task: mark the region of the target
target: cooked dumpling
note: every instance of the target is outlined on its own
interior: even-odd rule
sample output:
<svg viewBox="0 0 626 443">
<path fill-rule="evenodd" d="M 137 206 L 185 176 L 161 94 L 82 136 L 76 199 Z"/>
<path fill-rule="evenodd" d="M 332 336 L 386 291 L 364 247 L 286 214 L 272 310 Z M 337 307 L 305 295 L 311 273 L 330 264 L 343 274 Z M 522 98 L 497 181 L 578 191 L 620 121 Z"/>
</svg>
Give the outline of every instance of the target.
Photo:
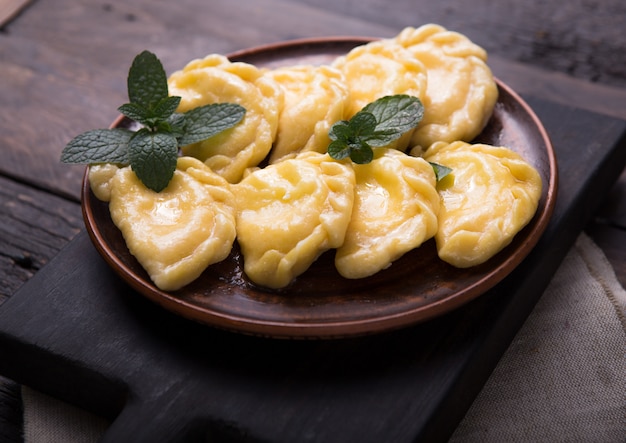
<svg viewBox="0 0 626 443">
<path fill-rule="evenodd" d="M 287 286 L 294 278 L 302 273 L 326 250 L 340 246 L 343 241 L 352 210 L 354 195 L 354 171 L 349 164 L 333 160 L 326 154 L 308 152 L 252 172 L 233 188 L 237 204 L 237 237 L 242 250 L 245 274 L 256 284 L 271 288 L 281 288 Z"/>
<path fill-rule="evenodd" d="M 230 253 L 236 235 L 235 220 L 235 202 L 227 181 L 213 172 L 203 163 L 194 158 L 184 157 L 178 159 L 177 168 L 167 188 L 158 193 L 151 191 L 142 184 L 130 167 L 121 168 L 111 177 L 108 185 L 110 198 L 109 207 L 112 220 L 122 233 L 129 250 L 147 272 L 157 287 L 167 291 L 176 290 L 196 279 L 209 265 L 224 260 Z"/>
<path fill-rule="evenodd" d="M 356 178 L 355 199 L 350 223 L 347 230 L 344 244 L 337 250 L 335 262 L 337 270 L 346 278 L 363 278 L 374 274 L 383 269 L 407 252 L 419 246 L 437 232 L 437 216 L 440 204 L 439 197 L 435 187 L 436 179 L 432 166 L 422 158 L 410 156 L 393 149 L 375 149 L 375 159 L 370 164 L 354 165 Z"/>
<path fill-rule="evenodd" d="M 498 95 L 497 85 L 489 68 L 486 63 L 487 57 L 486 51 L 461 34 L 447 30 L 439 25 L 428 24 L 418 28 L 405 28 L 394 40 L 408 50 L 425 67 L 427 75 L 427 86 L 423 99 L 425 111 L 421 123 L 413 133 L 411 143 L 425 149 L 435 142 L 471 141 L 482 131 L 493 111 Z"/>
<path fill-rule="evenodd" d="M 515 235 L 531 220 L 537 209 L 542 190 L 542 182 L 539 173 L 517 153 L 507 148 L 480 144 L 473 145 L 463 142 L 446 143 L 440 142 L 431 146 L 425 153 L 425 160 L 452 168 L 452 172 L 437 184 L 441 199 L 441 210 L 439 216 L 439 228 L 435 237 L 439 256 L 443 260 L 459 268 L 464 268 L 480 264 L 486 261 L 510 243 Z"/>
<path fill-rule="evenodd" d="M 284 103 L 280 113 L 278 128 L 274 146 L 271 152 L 270 163 L 274 163 L 288 155 L 293 156 L 299 152 L 312 151 L 325 153 L 330 142 L 328 132 L 333 123 L 343 119 L 348 97 L 348 91 L 341 72 L 329 66 L 310 66 L 306 65 L 281 68 L 269 71 L 265 74 L 276 81 L 284 91 Z"/>
<path fill-rule="evenodd" d="M 184 69 L 171 75 L 168 81 L 170 95 L 183 97 L 177 111 L 184 112 L 199 106 L 215 103 L 236 103 L 246 108 L 246 113 L 242 121 L 234 127 L 204 141 L 183 147 L 183 154 L 195 157 L 203 161 L 213 170 L 233 184 L 240 180 L 246 168 L 255 166 L 265 158 L 270 150 L 277 132 L 279 112 L 283 98 L 282 89 L 270 78 L 263 75 L 261 70 L 250 64 L 238 62 L 230 62 L 226 57 L 219 55 L 210 55 L 203 59 L 190 62 Z"/>
<path fill-rule="evenodd" d="M 337 58 L 332 65 L 343 73 L 350 94 L 349 105 L 344 117 L 348 119 L 370 103 L 382 97 L 390 95 L 403 94 L 414 96 L 422 100 L 426 91 L 426 72 L 422 63 L 400 45 L 389 40 L 371 42 L 352 49 L 347 55 Z M 402 150 L 406 149 L 413 131 L 410 131 L 390 146 Z"/>
<path fill-rule="evenodd" d="M 112 179 L 119 169 L 119 166 L 109 163 L 105 163 L 101 164 L 96 164 L 89 166 L 88 175 L 90 187 L 95 196 L 100 200 L 106 202 L 110 201 L 111 189 L 110 184 Z"/>
</svg>

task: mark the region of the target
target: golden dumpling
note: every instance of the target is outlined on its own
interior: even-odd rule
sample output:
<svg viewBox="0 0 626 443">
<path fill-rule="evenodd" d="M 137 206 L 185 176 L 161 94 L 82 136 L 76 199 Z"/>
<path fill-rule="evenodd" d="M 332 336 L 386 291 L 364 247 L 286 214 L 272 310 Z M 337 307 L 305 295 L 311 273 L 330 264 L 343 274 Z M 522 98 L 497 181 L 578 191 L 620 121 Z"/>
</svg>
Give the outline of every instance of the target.
<svg viewBox="0 0 626 443">
<path fill-rule="evenodd" d="M 498 95 L 498 90 L 490 68 L 486 65 L 487 56 L 486 51 L 461 34 L 447 30 L 439 25 L 430 24 L 416 28 L 406 28 L 393 39 L 405 48 L 424 65 L 427 75 L 427 86 L 423 100 L 425 110 L 423 119 L 418 127 L 413 133 L 411 143 L 425 149 L 435 142 L 471 141 L 482 131 L 493 111 Z"/>
<path fill-rule="evenodd" d="M 224 260 L 229 254 L 236 236 L 235 219 L 235 202 L 227 181 L 213 172 L 199 160 L 188 157 L 178 158 L 177 168 L 169 185 L 162 191 L 157 193 L 145 187 L 129 167 L 120 168 L 110 179 L 109 187 L 110 193 L 109 209 L 113 221 L 122 233 L 129 250 L 147 272 L 157 287 L 167 291 L 176 290 L 196 279 L 209 265 Z"/>
<path fill-rule="evenodd" d="M 90 166 L 88 172 L 88 176 L 90 187 L 95 196 L 100 200 L 106 202 L 110 201 L 111 189 L 111 180 L 115 175 L 119 169 L 119 166 L 109 163 L 105 163 L 101 164 L 95 164 Z"/>
<path fill-rule="evenodd" d="M 170 95 L 183 97 L 177 111 L 185 112 L 196 107 L 214 103 L 236 103 L 247 109 L 243 120 L 235 126 L 207 140 L 183 147 L 183 154 L 198 158 L 231 183 L 239 182 L 245 169 L 256 165 L 266 157 L 272 147 L 278 126 L 279 111 L 282 104 L 283 96 L 282 89 L 270 78 L 263 75 L 261 70 L 250 64 L 229 61 L 226 57 L 219 55 L 210 55 L 203 59 L 190 62 L 183 70 L 173 73 L 167 81 Z"/>
<path fill-rule="evenodd" d="M 332 125 L 343 118 L 349 94 L 341 72 L 329 66 L 314 66 L 304 65 L 276 69 L 270 71 L 266 74 L 280 85 L 284 92 L 284 103 L 280 113 L 278 129 L 274 146 L 271 152 L 270 163 L 274 163 L 288 155 L 292 156 L 298 152 L 311 151 L 325 153 L 330 142 L 328 131 Z"/>
<path fill-rule="evenodd" d="M 405 253 L 419 246 L 437 232 L 437 215 L 439 211 L 440 201 L 436 188 L 436 178 L 432 166 L 422 158 L 409 156 L 399 151 L 390 149 L 376 149 L 374 159 L 370 164 L 354 165 L 356 179 L 355 198 L 350 224 L 348 226 L 344 243 L 336 252 L 335 265 L 340 274 L 346 278 L 360 278 L 370 276 L 387 267 Z"/>
<path fill-rule="evenodd" d="M 395 43 L 391 40 L 382 40 L 355 47 L 347 55 L 337 58 L 332 65 L 343 73 L 350 95 L 349 105 L 344 117 L 348 119 L 370 103 L 382 97 L 391 95 L 404 94 L 416 97 L 422 100 L 426 92 L 426 85 L 427 77 L 425 68 L 422 63 L 400 45 Z M 390 146 L 402 150 L 408 146 L 412 131 L 410 131 Z"/>
<path fill-rule="evenodd" d="M 425 152 L 425 160 L 450 167 L 453 171 L 438 184 L 438 190 L 441 197 L 441 210 L 439 216 L 439 228 L 435 237 L 439 256 L 443 260 L 459 268 L 465 268 L 483 263 L 508 245 L 516 234 L 531 220 L 537 209 L 542 190 L 542 181 L 539 173 L 518 154 L 510 149 L 482 144 L 470 144 L 460 141 L 449 144 L 442 142 L 433 145 Z"/>
<path fill-rule="evenodd" d="M 312 264 L 322 252 L 341 245 L 350 219 L 354 196 L 354 171 L 349 164 L 332 160 L 328 155 L 314 152 L 305 152 L 297 156 L 252 172 L 233 188 L 237 204 L 237 237 L 242 250 L 245 274 L 255 283 L 270 288 L 283 288 Z"/>
</svg>

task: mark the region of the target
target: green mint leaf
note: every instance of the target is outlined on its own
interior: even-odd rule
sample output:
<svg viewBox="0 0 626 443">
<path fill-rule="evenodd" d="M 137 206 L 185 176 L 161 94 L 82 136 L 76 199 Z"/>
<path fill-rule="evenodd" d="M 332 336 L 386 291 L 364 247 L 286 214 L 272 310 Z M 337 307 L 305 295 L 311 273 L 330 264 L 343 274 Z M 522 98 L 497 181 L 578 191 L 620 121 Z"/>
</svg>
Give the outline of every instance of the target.
<svg viewBox="0 0 626 443">
<path fill-rule="evenodd" d="M 118 111 L 130 119 L 142 124 L 148 119 L 150 115 L 150 111 L 142 105 L 135 103 L 127 103 L 118 107 Z"/>
<path fill-rule="evenodd" d="M 154 129 L 159 126 L 162 121 L 166 120 L 174 114 L 182 98 L 174 96 L 172 97 L 165 97 L 155 104 L 153 108 L 149 109 L 144 106 L 137 103 L 127 103 L 119 107 L 117 110 L 127 117 L 149 128 Z"/>
<path fill-rule="evenodd" d="M 179 140 L 182 138 L 185 132 L 184 128 L 185 122 L 185 114 L 181 113 L 174 113 L 167 119 L 165 123 L 169 124 L 169 131 Z M 179 147 L 182 146 L 179 141 Z"/>
<path fill-rule="evenodd" d="M 360 112 L 368 112 L 374 115 L 377 121 L 376 132 L 381 131 L 387 134 L 394 132 L 399 133 L 398 137 L 416 127 L 423 117 L 424 112 L 424 108 L 420 100 L 416 97 L 405 95 L 392 95 L 383 97 L 365 106 Z"/>
<path fill-rule="evenodd" d="M 164 132 L 151 132 L 146 128 L 142 128 L 132 137 L 128 146 L 130 165 L 137 176 L 143 183 L 147 187 L 155 192 L 159 192 L 167 187 L 175 171 L 178 155 L 178 144 L 176 138 L 172 133 Z"/>
<path fill-rule="evenodd" d="M 357 164 L 366 164 L 370 163 L 373 159 L 374 154 L 371 146 L 366 143 L 362 143 L 357 145 L 352 145 L 350 151 L 350 157 L 353 162 Z"/>
<path fill-rule="evenodd" d="M 351 131 L 350 139 L 357 140 L 363 140 L 369 138 L 374 134 L 377 122 L 375 115 L 371 113 L 360 111 L 351 118 L 348 125 Z"/>
<path fill-rule="evenodd" d="M 156 56 L 148 51 L 144 51 L 135 57 L 129 71 L 127 81 L 129 102 L 117 108 L 122 114 L 144 126 L 135 133 L 125 129 L 93 130 L 80 135 L 71 141 L 64 149 L 61 155 L 61 162 L 82 164 L 107 163 L 130 164 L 135 173 L 145 186 L 157 192 L 166 188 L 174 174 L 180 146 L 204 140 L 236 125 L 244 118 L 246 110 L 241 105 L 225 103 L 204 106 L 192 110 L 185 114 L 176 112 L 180 104 L 181 97 L 169 96 L 166 74 L 160 61 Z"/>
<path fill-rule="evenodd" d="M 329 131 L 329 138 L 334 141 L 343 141 L 347 142 L 353 132 L 349 126 L 349 122 L 345 120 L 336 122 L 332 125 Z"/>
<path fill-rule="evenodd" d="M 341 140 L 335 140 L 330 143 L 327 149 L 328 154 L 334 159 L 339 160 L 344 159 L 350 156 L 351 150 L 349 145 Z"/>
<path fill-rule="evenodd" d="M 331 142 L 327 151 L 332 158 L 339 160 L 349 156 L 355 163 L 362 164 L 370 162 L 373 158 L 372 148 L 386 146 L 417 126 L 423 117 L 424 110 L 421 102 L 418 98 L 406 95 L 396 95 L 383 97 L 367 105 L 353 116 L 349 121 L 339 121 L 331 127 L 328 134 Z"/>
<path fill-rule="evenodd" d="M 389 144 L 399 138 L 403 133 L 393 130 L 385 130 L 383 131 L 376 131 L 374 132 L 364 140 L 372 147 L 380 147 L 385 146 Z"/>
<path fill-rule="evenodd" d="M 159 59 L 152 53 L 148 51 L 144 51 L 135 57 L 129 71 L 127 80 L 128 94 L 130 102 L 138 104 L 149 110 L 155 108 L 160 101 L 168 97 L 168 91 L 167 76 Z"/>
<path fill-rule="evenodd" d="M 111 163 L 128 164 L 129 160 L 128 153 L 128 143 L 134 133 L 125 129 L 117 128 L 115 129 L 100 129 L 88 131 L 77 136 L 66 145 L 61 154 L 61 159 L 62 163 L 80 164 L 103 163 Z"/>
<path fill-rule="evenodd" d="M 437 182 L 441 181 L 442 179 L 452 172 L 452 168 L 447 167 L 433 162 L 429 162 L 432 167 L 433 167 L 436 177 Z"/>
<path fill-rule="evenodd" d="M 157 118 L 161 120 L 165 120 L 174 114 L 180 103 L 182 97 L 174 96 L 170 96 L 162 99 L 158 102 L 152 110 L 152 117 Z"/>
<path fill-rule="evenodd" d="M 333 140 L 328 147 L 327 151 L 332 158 L 339 160 L 350 157 L 352 161 L 358 164 L 368 163 L 373 157 L 373 152 L 371 146 L 366 142 L 373 136 L 376 123 L 376 119 L 373 114 L 365 112 L 356 113 L 349 121 L 340 121 L 335 123 L 329 130 L 329 137 Z"/>
<path fill-rule="evenodd" d="M 242 106 L 236 104 L 226 103 L 216 103 L 195 108 L 185 113 L 183 126 L 184 132 L 178 143 L 183 146 L 205 140 L 215 135 L 233 127 L 243 119 L 246 111 Z"/>
</svg>

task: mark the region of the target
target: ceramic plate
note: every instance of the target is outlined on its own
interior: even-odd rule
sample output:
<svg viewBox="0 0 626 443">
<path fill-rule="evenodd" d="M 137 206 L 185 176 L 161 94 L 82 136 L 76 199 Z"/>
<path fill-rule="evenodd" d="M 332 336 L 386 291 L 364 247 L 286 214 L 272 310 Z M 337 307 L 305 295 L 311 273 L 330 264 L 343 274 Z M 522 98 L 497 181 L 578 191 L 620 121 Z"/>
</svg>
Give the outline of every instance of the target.
<svg viewBox="0 0 626 443">
<path fill-rule="evenodd" d="M 111 267 L 137 291 L 166 309 L 190 319 L 220 328 L 250 334 L 281 338 L 333 338 L 370 334 L 408 326 L 440 315 L 456 308 L 481 295 L 498 283 L 516 267 L 534 247 L 547 225 L 555 203 L 557 182 L 556 160 L 550 141 L 541 123 L 525 102 L 505 84 L 499 81 L 499 99 L 490 122 L 476 141 L 509 147 L 518 152 L 539 171 L 543 180 L 543 193 L 535 217 L 503 251 L 482 265 L 468 269 L 457 269 L 441 261 L 437 256 L 433 240 L 406 254 L 388 268 L 371 277 L 359 280 L 348 280 L 341 277 L 334 268 L 332 250 L 323 255 L 287 288 L 279 291 L 266 290 L 250 283 L 243 272 L 242 258 L 236 244 L 227 260 L 210 267 L 195 282 L 174 293 L 163 292 L 153 285 L 146 273 L 129 252 L 121 235 L 109 216 L 108 205 L 97 200 L 90 190 L 86 173 L 82 187 L 83 213 L 88 231 L 95 246 Z M 327 62 L 370 40 L 350 38 L 327 38 L 295 41 L 260 47 L 231 54 L 231 59 L 268 67 Z M 133 123 L 121 117 L 112 126 L 129 127 Z"/>
</svg>

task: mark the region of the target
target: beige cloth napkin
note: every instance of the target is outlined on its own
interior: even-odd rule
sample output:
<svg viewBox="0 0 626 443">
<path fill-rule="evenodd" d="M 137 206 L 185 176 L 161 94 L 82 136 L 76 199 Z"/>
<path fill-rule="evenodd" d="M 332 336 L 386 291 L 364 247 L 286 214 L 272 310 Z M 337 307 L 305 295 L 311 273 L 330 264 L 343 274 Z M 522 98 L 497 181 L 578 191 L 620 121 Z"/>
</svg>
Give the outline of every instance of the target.
<svg viewBox="0 0 626 443">
<path fill-rule="evenodd" d="M 451 438 L 451 442 L 626 442 L 626 293 L 617 280 L 613 270 L 603 253 L 585 234 L 581 234 L 555 275 L 549 286 Z M 25 443 L 96 442 L 106 429 L 108 422 L 25 387 L 23 387 Z"/>
</svg>

